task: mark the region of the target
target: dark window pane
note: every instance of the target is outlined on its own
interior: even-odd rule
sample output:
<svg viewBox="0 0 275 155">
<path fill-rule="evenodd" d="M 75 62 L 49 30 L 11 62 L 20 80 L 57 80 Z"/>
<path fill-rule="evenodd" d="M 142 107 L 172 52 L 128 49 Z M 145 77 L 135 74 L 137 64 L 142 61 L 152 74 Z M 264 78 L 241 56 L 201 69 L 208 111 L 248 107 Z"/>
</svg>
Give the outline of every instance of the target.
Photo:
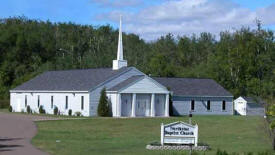
<svg viewBox="0 0 275 155">
<path fill-rule="evenodd" d="M 39 108 L 40 104 L 40 95 L 38 95 L 38 100 L 37 105 Z"/>
<path fill-rule="evenodd" d="M 53 96 L 51 96 L 51 107 L 53 110 Z"/>
<path fill-rule="evenodd" d="M 27 107 L 27 95 L 25 95 L 25 107 Z"/>
<path fill-rule="evenodd" d="M 222 110 L 226 110 L 226 102 L 224 100 L 222 103 Z"/>
<path fill-rule="evenodd" d="M 210 110 L 210 100 L 208 100 L 207 103 L 207 110 Z"/>
<path fill-rule="evenodd" d="M 195 108 L 195 101 L 193 99 L 191 102 L 191 110 L 194 110 Z"/>
<path fill-rule="evenodd" d="M 84 96 L 81 96 L 81 108 L 83 111 L 84 107 Z"/>
<path fill-rule="evenodd" d="M 68 96 L 66 96 L 66 100 L 65 109 L 68 109 Z"/>
</svg>

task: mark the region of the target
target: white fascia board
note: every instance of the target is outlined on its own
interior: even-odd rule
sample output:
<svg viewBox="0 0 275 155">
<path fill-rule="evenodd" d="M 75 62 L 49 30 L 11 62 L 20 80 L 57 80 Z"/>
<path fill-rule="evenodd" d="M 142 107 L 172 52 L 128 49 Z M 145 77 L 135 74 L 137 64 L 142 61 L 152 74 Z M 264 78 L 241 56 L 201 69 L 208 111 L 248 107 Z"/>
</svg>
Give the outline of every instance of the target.
<svg viewBox="0 0 275 155">
<path fill-rule="evenodd" d="M 41 93 L 39 92 L 43 93 L 45 92 L 56 93 L 87 93 L 90 91 L 60 91 L 46 90 L 10 90 L 10 93 Z"/>
<path fill-rule="evenodd" d="M 190 95 L 183 96 L 181 95 L 174 95 L 175 98 L 175 96 L 178 97 L 226 97 L 230 98 L 228 97 L 233 98 L 233 96 L 204 96 Z"/>
<path fill-rule="evenodd" d="M 118 91 L 119 93 L 124 90 L 138 82 L 146 78 L 148 79 L 158 86 L 166 90 L 165 93 L 168 94 L 170 93 L 167 88 L 160 84 L 159 83 L 148 76 L 147 75 L 143 75 L 145 76 L 141 78 L 135 81 L 134 81 L 126 86 L 122 88 L 119 90 Z"/>
<path fill-rule="evenodd" d="M 119 91 L 107 91 L 106 89 L 106 93 L 117 93 Z"/>
<path fill-rule="evenodd" d="M 167 90 L 168 94 L 169 93 L 171 92 L 167 89 L 168 88 L 164 86 L 152 78 L 146 75 L 147 78 L 160 87 L 165 88 L 163 89 Z"/>
<path fill-rule="evenodd" d="M 134 81 L 130 83 L 124 87 L 118 90 L 117 92 L 119 92 L 119 93 L 125 89 L 133 85 L 139 81 L 140 81 L 145 78 L 145 76 L 141 78 Z"/>
<path fill-rule="evenodd" d="M 97 85 L 89 90 L 89 92 L 90 92 L 105 84 L 108 82 L 109 82 L 114 79 L 127 72 L 133 69 L 131 66 L 131 68 L 129 67 L 131 69 L 127 70 L 126 70 L 114 76 L 113 76 L 105 81 Z"/>
</svg>

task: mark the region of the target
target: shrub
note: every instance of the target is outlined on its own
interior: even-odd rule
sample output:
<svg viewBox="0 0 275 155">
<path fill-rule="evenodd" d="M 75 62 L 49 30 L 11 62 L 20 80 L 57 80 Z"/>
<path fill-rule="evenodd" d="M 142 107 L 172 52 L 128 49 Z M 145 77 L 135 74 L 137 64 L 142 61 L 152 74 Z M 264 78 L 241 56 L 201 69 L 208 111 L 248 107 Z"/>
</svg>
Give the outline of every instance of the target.
<svg viewBox="0 0 275 155">
<path fill-rule="evenodd" d="M 32 112 L 30 106 L 28 104 L 27 109 L 27 113 L 31 114 L 30 113 Z"/>
<path fill-rule="evenodd" d="M 13 108 L 12 110 L 12 106 L 9 106 L 8 110 L 10 111 L 8 112 L 12 112 Z"/>
<path fill-rule="evenodd" d="M 224 150 L 225 151 L 221 151 L 219 148 L 216 153 L 216 155 L 228 155 L 228 153 Z"/>
<path fill-rule="evenodd" d="M 109 112 L 108 99 L 106 95 L 106 88 L 103 88 L 101 92 L 101 94 L 98 107 L 97 110 L 97 112 L 99 116 L 103 116 L 104 117 L 109 116 Z"/>
<path fill-rule="evenodd" d="M 58 108 L 56 107 L 54 107 L 54 115 L 57 115 L 58 113 Z"/>
<path fill-rule="evenodd" d="M 72 111 L 73 110 L 69 109 L 68 114 L 70 117 L 72 115 Z"/>
<path fill-rule="evenodd" d="M 81 112 L 75 112 L 75 115 L 78 116 L 82 116 Z"/>
<path fill-rule="evenodd" d="M 0 100 L 0 109 L 4 108 L 2 109 L 6 108 L 9 108 L 10 104 L 9 100 Z"/>
<path fill-rule="evenodd" d="M 272 121 L 270 124 L 270 128 L 273 130 L 275 127 L 275 121 Z"/>
<path fill-rule="evenodd" d="M 41 114 L 45 114 L 45 111 L 42 105 L 39 107 L 39 113 Z"/>
</svg>

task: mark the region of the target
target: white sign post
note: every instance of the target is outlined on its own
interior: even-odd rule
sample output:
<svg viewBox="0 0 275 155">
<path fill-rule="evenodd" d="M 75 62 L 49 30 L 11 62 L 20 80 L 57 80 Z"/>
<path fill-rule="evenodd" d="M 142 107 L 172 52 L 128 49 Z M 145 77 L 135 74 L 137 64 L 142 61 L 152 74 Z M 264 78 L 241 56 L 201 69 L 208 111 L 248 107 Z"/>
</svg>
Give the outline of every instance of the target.
<svg viewBox="0 0 275 155">
<path fill-rule="evenodd" d="M 173 123 L 168 124 L 164 125 L 162 122 L 161 127 L 161 145 L 168 144 L 185 144 L 189 145 L 193 144 L 193 145 L 197 146 L 198 140 L 198 126 L 197 124 L 193 126 L 193 125 L 187 123 L 181 122 L 175 122 Z"/>
</svg>

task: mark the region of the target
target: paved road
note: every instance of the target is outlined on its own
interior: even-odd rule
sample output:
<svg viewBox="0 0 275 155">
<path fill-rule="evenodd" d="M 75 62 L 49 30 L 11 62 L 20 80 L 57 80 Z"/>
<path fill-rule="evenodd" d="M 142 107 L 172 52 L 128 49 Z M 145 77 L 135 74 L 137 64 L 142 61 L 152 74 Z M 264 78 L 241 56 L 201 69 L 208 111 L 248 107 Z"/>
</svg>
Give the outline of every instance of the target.
<svg viewBox="0 0 275 155">
<path fill-rule="evenodd" d="M 31 145 L 30 141 L 31 141 L 32 137 L 34 137 L 37 131 L 36 125 L 35 125 L 33 121 L 46 119 L 47 118 L 42 116 L 38 116 L 26 115 L 18 114 L 0 113 L 0 155 L 45 155 L 48 153 L 45 153 Z"/>
</svg>

